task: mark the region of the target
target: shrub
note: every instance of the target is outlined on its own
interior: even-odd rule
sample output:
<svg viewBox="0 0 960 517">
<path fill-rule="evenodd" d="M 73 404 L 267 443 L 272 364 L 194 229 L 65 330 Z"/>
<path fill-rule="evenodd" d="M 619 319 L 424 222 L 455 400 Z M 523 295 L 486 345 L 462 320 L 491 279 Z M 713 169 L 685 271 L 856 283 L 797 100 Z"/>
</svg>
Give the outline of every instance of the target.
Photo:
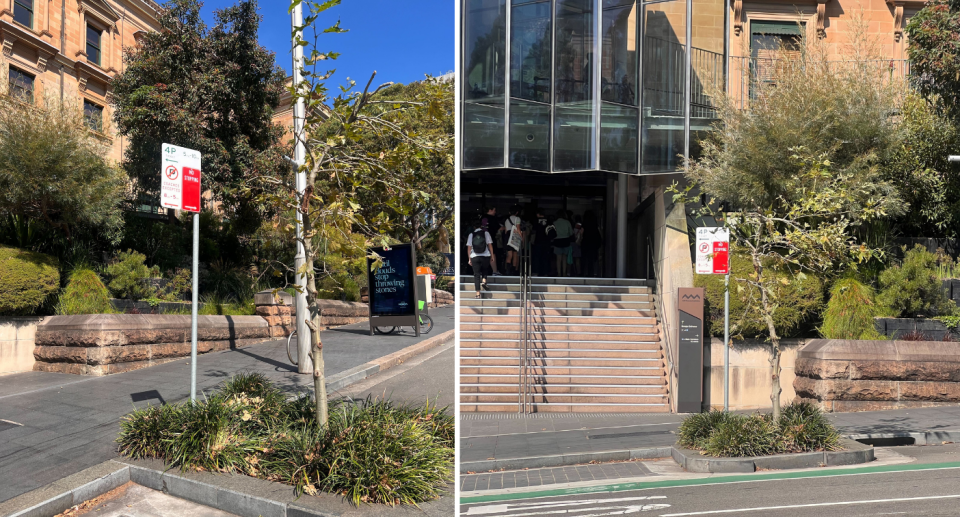
<svg viewBox="0 0 960 517">
<path fill-rule="evenodd" d="M 109 292 L 95 272 L 87 267 L 76 267 L 70 276 L 66 287 L 60 297 L 56 309 L 56 313 L 62 315 L 95 314 L 108 314 L 116 312 L 110 302 Z"/>
<path fill-rule="evenodd" d="M 780 416 L 775 422 L 770 414 L 741 415 L 717 411 L 692 415 L 685 419 L 678 430 L 678 446 L 700 450 L 707 455 L 719 457 L 735 457 L 758 456 L 791 452 L 802 452 L 832 450 L 840 450 L 839 434 L 817 406 L 804 402 L 786 405 L 782 408 Z"/>
<path fill-rule="evenodd" d="M 727 418 L 721 419 L 704 443 L 703 450 L 708 455 L 720 457 L 736 457 L 769 455 L 783 452 L 787 449 L 784 442 L 779 435 L 780 430 L 770 415 L 755 414 L 747 415 L 731 414 Z"/>
<path fill-rule="evenodd" d="M 325 299 L 341 300 L 353 302 L 359 302 L 361 299 L 360 291 L 361 287 L 361 283 L 357 278 L 345 273 L 342 273 L 331 276 L 324 277 L 319 283 L 318 287 L 319 293 L 318 298 Z"/>
<path fill-rule="evenodd" d="M 106 268 L 106 273 L 110 280 L 108 287 L 115 297 L 135 300 L 152 297 L 154 291 L 147 281 L 153 277 L 155 272 L 145 264 L 146 257 L 139 252 L 128 250 L 128 252 L 119 252 Z"/>
<path fill-rule="evenodd" d="M 225 382 L 218 392 L 204 401 L 138 409 L 123 419 L 118 440 L 120 453 L 133 458 L 159 458 L 180 468 L 241 473 L 294 485 L 298 493 L 314 494 L 323 490 L 343 495 L 355 503 L 414 504 L 438 497 L 452 477 L 453 460 L 454 422 L 444 409 L 428 405 L 421 407 L 397 406 L 384 400 L 342 401 L 331 404 L 328 426 L 319 428 L 314 418 L 314 405 L 307 395 L 287 401 L 285 394 L 260 374 L 240 374 Z"/>
<path fill-rule="evenodd" d="M 905 254 L 901 264 L 891 266 L 882 272 L 879 279 L 881 290 L 877 298 L 878 303 L 888 309 L 888 314 L 893 317 L 914 317 L 921 316 L 930 317 L 952 314 L 956 309 L 955 303 L 948 299 L 939 276 L 937 256 L 918 244 L 912 249 L 902 248 Z"/>
<path fill-rule="evenodd" d="M 876 330 L 874 324 L 874 318 L 883 315 L 884 311 L 876 302 L 873 290 L 869 287 L 852 278 L 844 278 L 836 282 L 831 290 L 831 295 L 825 312 L 821 332 L 824 337 L 830 339 L 876 340 L 884 338 Z"/>
<path fill-rule="evenodd" d="M 28 315 L 35 314 L 59 288 L 60 278 L 58 261 L 50 256 L 30 251 L 7 247 L 0 247 L 0 315 Z"/>
<path fill-rule="evenodd" d="M 788 405 L 783 408 L 778 422 L 781 435 L 789 452 L 797 452 L 826 450 L 830 451 L 840 449 L 840 435 L 822 412 L 819 407 L 807 402 L 801 402 Z"/>
<path fill-rule="evenodd" d="M 806 326 L 814 323 L 823 304 L 823 281 L 810 273 L 803 276 L 791 276 L 787 284 L 778 282 L 776 295 L 778 306 L 774 314 L 774 322 L 780 337 L 788 337 L 794 335 Z M 746 337 L 757 337 L 767 334 L 767 328 L 761 317 L 759 309 L 760 290 L 743 282 L 736 282 L 734 278 L 748 278 L 754 271 L 749 257 L 741 253 L 733 252 L 730 257 L 731 270 L 730 291 L 730 318 L 731 334 Z M 705 288 L 708 310 L 708 328 L 704 330 L 715 336 L 723 336 L 724 300 L 724 275 L 695 275 L 694 286 Z M 783 280 L 788 280 L 784 274 Z"/>
</svg>

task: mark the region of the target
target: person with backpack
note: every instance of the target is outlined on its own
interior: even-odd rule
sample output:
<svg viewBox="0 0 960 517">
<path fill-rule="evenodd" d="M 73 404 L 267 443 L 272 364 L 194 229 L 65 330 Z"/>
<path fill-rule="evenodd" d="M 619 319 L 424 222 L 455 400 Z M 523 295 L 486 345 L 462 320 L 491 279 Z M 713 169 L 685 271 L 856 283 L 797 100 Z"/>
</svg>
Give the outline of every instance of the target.
<svg viewBox="0 0 960 517">
<path fill-rule="evenodd" d="M 507 248 L 505 270 L 508 275 L 519 275 L 520 250 L 523 240 L 522 221 L 520 217 L 521 209 L 518 204 L 511 208 L 510 214 L 504 223 L 504 229 L 507 240 Z"/>
<path fill-rule="evenodd" d="M 557 277 L 564 277 L 569 276 L 570 264 L 572 260 L 571 254 L 572 250 L 571 246 L 574 232 L 573 226 L 567 218 L 568 216 L 566 210 L 560 210 L 553 224 L 557 236 L 553 239 L 552 243 L 556 257 Z"/>
<path fill-rule="evenodd" d="M 481 222 L 481 228 L 488 233 L 492 230 L 498 237 L 502 234 L 503 227 L 496 215 L 496 207 L 485 207 L 482 209 Z M 491 249 L 490 266 L 492 270 L 492 276 L 501 276 L 497 264 L 497 254 Z M 498 248 L 501 247 L 498 242 Z"/>
<path fill-rule="evenodd" d="M 486 271 L 493 254 L 493 240 L 490 234 L 483 226 L 483 221 L 480 217 L 477 221 L 474 229 L 467 238 L 467 254 L 469 258 L 468 263 L 473 270 L 476 298 L 481 298 L 481 289 L 486 290 L 486 281 L 487 283 Z"/>
</svg>

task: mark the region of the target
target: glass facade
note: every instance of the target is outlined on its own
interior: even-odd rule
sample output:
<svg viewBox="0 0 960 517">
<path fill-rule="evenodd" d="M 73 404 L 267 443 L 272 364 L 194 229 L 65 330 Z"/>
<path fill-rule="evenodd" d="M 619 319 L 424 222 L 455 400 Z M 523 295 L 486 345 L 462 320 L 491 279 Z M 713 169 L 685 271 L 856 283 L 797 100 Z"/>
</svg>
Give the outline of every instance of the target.
<svg viewBox="0 0 960 517">
<path fill-rule="evenodd" d="M 549 172 L 604 171 L 636 174 L 677 172 L 682 169 L 685 156 L 696 156 L 698 138 L 711 129 L 716 117 L 712 96 L 723 87 L 723 0 L 674 0 L 645 2 L 634 0 L 461 0 L 462 123 L 461 134 L 462 169 L 467 170 L 507 168 Z"/>
</svg>

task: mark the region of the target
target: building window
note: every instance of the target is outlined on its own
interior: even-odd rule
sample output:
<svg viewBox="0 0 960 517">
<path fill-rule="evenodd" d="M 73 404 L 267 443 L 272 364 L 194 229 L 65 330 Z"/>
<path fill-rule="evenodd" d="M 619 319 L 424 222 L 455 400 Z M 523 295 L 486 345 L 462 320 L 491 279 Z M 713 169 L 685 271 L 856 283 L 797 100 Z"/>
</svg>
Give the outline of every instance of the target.
<svg viewBox="0 0 960 517">
<path fill-rule="evenodd" d="M 87 25 L 87 38 L 86 52 L 88 61 L 101 66 L 101 38 L 102 34 L 100 30 L 90 25 Z"/>
<path fill-rule="evenodd" d="M 103 107 L 90 102 L 84 99 L 84 115 L 88 126 L 93 130 L 100 132 L 102 132 L 103 126 Z"/>
<path fill-rule="evenodd" d="M 33 101 L 34 91 L 34 76 L 25 73 L 15 68 L 9 67 L 9 91 L 10 95 L 24 101 Z"/>
<path fill-rule="evenodd" d="M 14 0 L 14 6 L 13 13 L 14 21 L 27 27 L 32 28 L 33 16 L 33 0 Z"/>
</svg>

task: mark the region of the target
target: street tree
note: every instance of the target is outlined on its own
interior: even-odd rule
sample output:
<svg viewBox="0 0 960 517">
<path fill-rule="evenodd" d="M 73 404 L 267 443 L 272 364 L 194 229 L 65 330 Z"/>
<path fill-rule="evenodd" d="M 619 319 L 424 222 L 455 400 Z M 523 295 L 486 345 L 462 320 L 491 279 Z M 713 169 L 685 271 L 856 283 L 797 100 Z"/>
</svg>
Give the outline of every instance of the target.
<svg viewBox="0 0 960 517">
<path fill-rule="evenodd" d="M 126 178 L 119 169 L 107 161 L 109 150 L 108 140 L 101 132 L 104 128 L 85 116 L 81 105 L 75 101 L 28 91 L 20 92 L 10 91 L 6 78 L 0 79 L 0 217 L 44 225 L 70 242 L 79 228 L 95 230 L 116 243 L 119 239 L 123 224 L 121 208 L 127 186 Z"/>
<path fill-rule="evenodd" d="M 799 49 L 780 49 L 771 76 L 756 82 L 747 110 L 721 91 L 716 98 L 721 124 L 702 143 L 702 155 L 688 164 L 686 187 L 673 186 L 676 201 L 691 201 L 694 194 L 707 196 L 701 215 L 716 217 L 731 229 L 731 245 L 744 251 L 752 266 L 746 276 L 731 275 L 738 290 L 758 293 L 750 303 L 763 322 L 771 347 L 771 400 L 776 418 L 780 409 L 780 333 L 774 318 L 784 300 L 778 295 L 784 288 L 803 281 L 811 273 L 827 281 L 844 270 L 856 268 L 860 263 L 882 256 L 882 250 L 861 238 L 867 227 L 881 218 L 901 215 L 905 209 L 894 185 L 882 177 L 880 163 L 897 141 L 897 129 L 893 115 L 900 104 L 900 85 L 872 62 L 870 52 L 854 46 L 846 62 L 830 62 L 828 48 L 820 41 L 804 41 Z"/>
<path fill-rule="evenodd" d="M 159 194 L 160 146 L 164 142 L 199 150 L 203 156 L 204 186 L 232 220 L 242 222 L 251 232 L 260 219 L 252 195 L 241 190 L 246 175 L 266 175 L 285 169 L 282 128 L 272 123 L 273 111 L 278 107 L 284 86 L 285 74 L 275 63 L 274 54 L 258 44 L 257 33 L 260 23 L 256 0 L 241 1 L 233 6 L 215 11 L 216 24 L 209 30 L 200 17 L 200 0 L 172 0 L 162 11 L 158 20 L 159 30 L 146 33 L 140 45 L 124 50 L 125 69 L 113 82 L 115 114 L 118 132 L 128 140 L 123 166 L 133 180 L 138 194 L 157 200 Z"/>
<path fill-rule="evenodd" d="M 960 125 L 960 46 L 957 41 L 960 30 L 960 0 L 931 0 L 909 20 L 905 30 L 909 42 L 908 51 L 912 78 L 920 92 L 943 113 L 952 119 L 955 124 Z"/>
<path fill-rule="evenodd" d="M 451 145 L 437 135 L 413 133 L 403 120 L 415 111 L 431 116 L 441 113 L 444 100 L 433 88 L 407 99 L 394 99 L 386 94 L 393 83 L 372 87 L 376 72 L 372 74 L 361 91 L 352 80 L 334 97 L 325 84 L 335 71 L 324 66 L 338 57 L 339 53 L 319 51 L 318 43 L 321 35 L 346 32 L 337 23 L 327 28 L 317 28 L 316 22 L 325 11 L 341 3 L 337 0 L 321 2 L 306 0 L 301 3 L 308 14 L 296 32 L 295 44 L 304 47 L 303 80 L 289 88 L 294 103 L 302 99 L 305 105 L 304 132 L 294 136 L 305 148 L 305 163 L 293 174 L 255 174 L 248 177 L 248 192 L 259 191 L 259 202 L 279 215 L 298 211 L 302 219 L 302 237 L 295 237 L 293 221 L 286 221 L 285 230 L 303 246 L 306 261 L 300 273 L 306 275 L 306 285 L 295 286 L 307 293 L 307 318 L 312 352 L 317 421 L 323 426 L 328 421 L 318 299 L 318 279 L 336 274 L 346 261 L 322 263 L 325 254 L 319 242 L 337 242 L 344 257 L 359 253 L 367 257 L 369 247 L 388 245 L 397 222 L 413 213 L 411 200 L 424 204 L 431 196 L 417 187 L 411 168 L 395 166 L 426 159 L 427 154 Z M 295 188 L 295 174 L 304 174 L 306 186 L 302 194 Z M 377 210 L 360 205 L 363 199 L 376 199 Z M 369 143 L 378 137 L 389 143 L 371 148 Z M 379 256 L 372 254 L 374 268 L 381 263 Z M 302 2 L 293 0 L 291 8 Z"/>
</svg>

